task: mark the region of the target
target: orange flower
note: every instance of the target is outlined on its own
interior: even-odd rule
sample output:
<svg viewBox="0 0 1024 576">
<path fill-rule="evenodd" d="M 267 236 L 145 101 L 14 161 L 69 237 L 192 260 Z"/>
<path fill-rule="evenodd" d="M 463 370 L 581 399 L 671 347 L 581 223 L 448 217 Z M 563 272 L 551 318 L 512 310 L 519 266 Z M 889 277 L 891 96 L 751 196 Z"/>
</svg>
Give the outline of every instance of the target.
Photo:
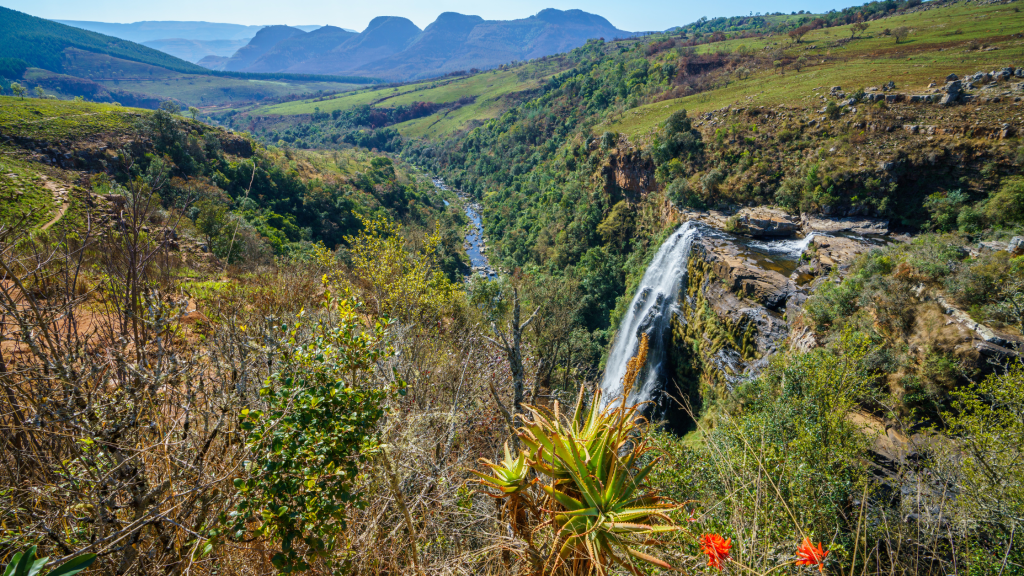
<svg viewBox="0 0 1024 576">
<path fill-rule="evenodd" d="M 799 558 L 795 565 L 818 565 L 819 569 L 823 575 L 823 562 L 830 551 L 824 550 L 820 542 L 815 547 L 808 538 L 804 538 L 803 542 L 796 553 Z"/>
<path fill-rule="evenodd" d="M 699 544 L 702 552 L 708 556 L 708 565 L 716 568 L 722 571 L 722 562 L 729 560 L 729 552 L 732 546 L 731 539 L 724 539 L 720 534 L 705 534 L 700 539 Z"/>
</svg>

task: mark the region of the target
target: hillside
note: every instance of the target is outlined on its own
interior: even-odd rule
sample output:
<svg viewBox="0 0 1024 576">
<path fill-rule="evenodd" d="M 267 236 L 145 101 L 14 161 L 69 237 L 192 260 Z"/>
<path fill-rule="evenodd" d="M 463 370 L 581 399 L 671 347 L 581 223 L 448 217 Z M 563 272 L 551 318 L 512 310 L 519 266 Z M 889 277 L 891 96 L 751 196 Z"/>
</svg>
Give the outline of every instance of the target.
<svg viewBox="0 0 1024 576">
<path fill-rule="evenodd" d="M 254 37 L 244 46 L 234 53 L 224 66 L 225 70 L 237 71 L 242 70 L 251 65 L 263 55 L 273 49 L 275 45 L 284 40 L 297 36 L 305 35 L 305 32 L 297 28 L 279 25 L 266 27 L 258 31 Z"/>
<path fill-rule="evenodd" d="M 0 7 L 0 57 L 21 59 L 32 66 L 62 73 L 65 65 L 64 51 L 73 48 L 111 56 L 130 61 L 148 64 L 186 73 L 201 73 L 203 69 L 193 64 L 145 46 L 31 16 L 14 10 Z"/>
<path fill-rule="evenodd" d="M 256 74 L 215 72 L 142 45 L 38 18 L 0 7 L 0 61 L 4 62 L 0 70 L 4 89 L 9 90 L 10 82 L 18 82 L 33 90 L 37 87 L 63 98 L 81 97 L 104 102 L 119 102 L 134 106 L 157 107 L 164 100 L 187 106 L 208 106 L 249 103 L 271 99 L 293 99 L 303 94 L 335 93 L 350 89 L 355 84 L 373 83 L 373 79 L 361 77 L 325 77 L 279 74 L 268 76 Z M 278 40 L 273 29 L 259 32 L 272 38 L 271 46 Z M 300 29 L 287 29 L 299 34 L 306 34 Z"/>
</svg>

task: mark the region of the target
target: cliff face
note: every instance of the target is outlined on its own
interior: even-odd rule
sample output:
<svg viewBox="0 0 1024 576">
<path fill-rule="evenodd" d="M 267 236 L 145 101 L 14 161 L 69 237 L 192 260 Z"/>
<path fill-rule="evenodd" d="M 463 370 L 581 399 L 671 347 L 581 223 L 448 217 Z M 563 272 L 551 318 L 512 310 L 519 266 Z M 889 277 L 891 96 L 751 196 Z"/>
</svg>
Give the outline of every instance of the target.
<svg viewBox="0 0 1024 576">
<path fill-rule="evenodd" d="M 655 178 L 655 166 L 653 160 L 648 156 L 633 148 L 629 147 L 625 149 L 614 149 L 610 151 L 607 159 L 600 171 L 600 175 L 604 182 L 605 192 L 614 197 L 620 191 L 634 197 L 658 188 Z"/>
<path fill-rule="evenodd" d="M 714 396 L 722 387 L 729 388 L 744 378 L 756 374 L 765 364 L 770 356 L 781 349 L 791 332 L 781 312 L 791 295 L 798 293 L 796 285 L 780 273 L 762 268 L 730 241 L 722 238 L 706 237 L 695 241 L 689 256 L 685 291 L 679 298 L 679 310 L 671 320 L 671 346 L 669 376 L 677 384 L 676 392 L 686 398 L 694 409 L 699 409 L 703 399 Z"/>
</svg>

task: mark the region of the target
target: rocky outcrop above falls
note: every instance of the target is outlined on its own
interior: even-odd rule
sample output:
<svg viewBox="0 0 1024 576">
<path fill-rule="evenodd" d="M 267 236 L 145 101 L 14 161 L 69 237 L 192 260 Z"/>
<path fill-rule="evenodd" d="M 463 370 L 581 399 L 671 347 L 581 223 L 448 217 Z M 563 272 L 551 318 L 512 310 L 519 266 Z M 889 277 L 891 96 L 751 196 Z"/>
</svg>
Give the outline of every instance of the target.
<svg viewBox="0 0 1024 576">
<path fill-rule="evenodd" d="M 615 149 L 610 152 L 606 162 L 601 168 L 601 175 L 604 179 L 606 191 L 613 197 L 618 189 L 636 196 L 656 187 L 655 176 L 655 166 L 650 157 L 631 147 L 627 149 Z"/>
<path fill-rule="evenodd" d="M 712 273 L 732 292 L 746 297 L 762 306 L 778 311 L 784 309 L 787 298 L 798 289 L 792 281 L 776 271 L 761 268 L 755 261 L 746 255 L 732 242 L 723 238 L 705 237 L 695 242 L 692 248 L 691 259 L 698 259 L 707 265 Z"/>
<path fill-rule="evenodd" d="M 798 219 L 781 210 L 761 207 L 755 208 L 742 208 L 734 217 L 733 222 L 737 232 L 756 237 L 789 237 L 800 231 L 801 227 Z"/>
<path fill-rule="evenodd" d="M 809 246 L 806 254 L 810 261 L 810 268 L 819 275 L 830 272 L 836 268 L 845 269 L 850 265 L 862 254 L 871 250 L 871 245 L 854 239 L 843 237 L 823 237 L 815 236 Z"/>
</svg>

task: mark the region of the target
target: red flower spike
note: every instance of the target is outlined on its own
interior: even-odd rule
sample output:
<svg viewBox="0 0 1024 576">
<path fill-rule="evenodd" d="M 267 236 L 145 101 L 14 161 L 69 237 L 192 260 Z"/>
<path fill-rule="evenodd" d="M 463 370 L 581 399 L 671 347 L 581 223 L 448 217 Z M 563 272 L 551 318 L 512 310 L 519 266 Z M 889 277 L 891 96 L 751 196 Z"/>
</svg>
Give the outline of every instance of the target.
<svg viewBox="0 0 1024 576">
<path fill-rule="evenodd" d="M 823 562 L 830 551 L 824 550 L 820 542 L 815 547 L 808 538 L 804 538 L 803 542 L 796 552 L 798 559 L 796 566 L 805 565 L 810 566 L 815 564 L 819 567 L 819 571 L 823 574 Z"/>
<path fill-rule="evenodd" d="M 708 565 L 722 571 L 722 562 L 729 560 L 729 552 L 732 546 L 731 539 L 724 539 L 720 534 L 705 534 L 700 539 L 699 544 L 701 551 L 708 556 Z"/>
</svg>

